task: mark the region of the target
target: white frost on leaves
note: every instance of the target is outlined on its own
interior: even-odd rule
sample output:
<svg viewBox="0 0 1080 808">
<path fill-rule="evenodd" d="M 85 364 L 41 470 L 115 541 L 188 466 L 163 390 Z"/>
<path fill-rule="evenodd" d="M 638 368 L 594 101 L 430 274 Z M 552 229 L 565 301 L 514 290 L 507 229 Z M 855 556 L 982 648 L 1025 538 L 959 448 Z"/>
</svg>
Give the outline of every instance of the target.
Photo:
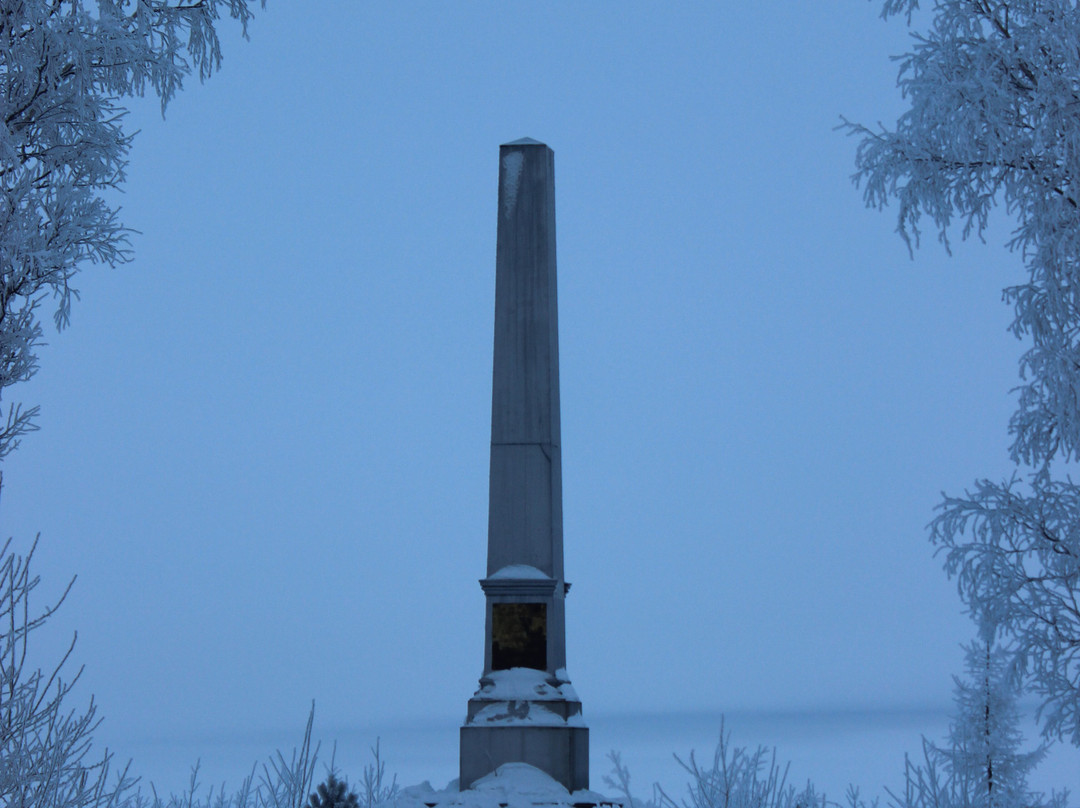
<svg viewBox="0 0 1080 808">
<path fill-rule="evenodd" d="M 510 216 L 515 208 L 520 185 L 520 179 L 524 162 L 524 154 L 519 151 L 511 151 L 502 158 L 503 168 L 503 181 L 502 194 L 504 209 L 504 215 Z"/>
<path fill-rule="evenodd" d="M 433 805 L 442 808 L 530 808 L 537 805 L 568 808 L 582 804 L 618 807 L 620 803 L 593 791 L 579 790 L 572 793 L 543 771 L 524 763 L 507 763 L 499 767 L 492 773 L 477 781 L 470 790 L 458 791 L 458 781 L 452 781 L 443 791 L 435 791 L 428 782 L 403 789 L 393 800 L 380 804 L 379 808 L 426 808 Z"/>
<path fill-rule="evenodd" d="M 550 576 L 534 566 L 522 564 L 513 564 L 501 568 L 488 577 L 490 579 L 536 579 L 551 580 Z"/>
</svg>

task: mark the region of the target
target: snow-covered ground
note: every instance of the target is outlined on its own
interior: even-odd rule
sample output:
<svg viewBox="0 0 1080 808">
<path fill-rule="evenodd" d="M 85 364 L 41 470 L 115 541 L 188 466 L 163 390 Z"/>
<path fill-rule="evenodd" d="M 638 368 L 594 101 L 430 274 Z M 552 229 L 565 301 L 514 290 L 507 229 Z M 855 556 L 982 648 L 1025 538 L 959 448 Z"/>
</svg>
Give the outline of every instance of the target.
<svg viewBox="0 0 1080 808">
<path fill-rule="evenodd" d="M 884 787 L 900 788 L 904 753 L 919 754 L 921 734 L 939 740 L 946 734 L 948 709 L 935 710 L 887 710 L 776 712 L 727 712 L 725 725 L 735 745 L 777 747 L 777 762 L 790 761 L 789 782 L 801 786 L 808 778 L 833 801 L 842 802 L 849 782 L 859 786 L 864 797 L 882 796 Z M 609 794 L 601 778 L 611 769 L 606 757 L 609 750 L 619 750 L 632 775 L 632 788 L 638 796 L 648 797 L 653 783 L 659 781 L 672 797 L 682 796 L 686 780 L 673 756 L 696 750 L 699 761 L 710 759 L 719 734 L 721 715 L 717 713 L 686 714 L 585 715 L 591 730 L 591 789 Z M 317 776 L 324 777 L 334 738 L 337 742 L 336 765 L 352 782 L 358 779 L 378 737 L 388 773 L 395 772 L 403 787 L 427 781 L 438 790 L 457 776 L 458 718 L 362 727 L 338 727 L 316 715 L 315 735 L 323 740 Z M 201 783 L 236 786 L 257 759 L 261 764 L 276 747 L 287 753 L 301 739 L 302 725 L 294 728 L 214 737 L 109 738 L 117 754 L 134 757 L 132 770 L 155 783 L 160 793 L 186 788 L 191 764 L 201 758 Z M 1080 750 L 1060 745 L 1036 772 L 1031 784 L 1041 789 L 1068 787 L 1075 798 L 1080 796 Z M 1030 740 L 1035 735 L 1033 726 L 1026 732 Z"/>
</svg>

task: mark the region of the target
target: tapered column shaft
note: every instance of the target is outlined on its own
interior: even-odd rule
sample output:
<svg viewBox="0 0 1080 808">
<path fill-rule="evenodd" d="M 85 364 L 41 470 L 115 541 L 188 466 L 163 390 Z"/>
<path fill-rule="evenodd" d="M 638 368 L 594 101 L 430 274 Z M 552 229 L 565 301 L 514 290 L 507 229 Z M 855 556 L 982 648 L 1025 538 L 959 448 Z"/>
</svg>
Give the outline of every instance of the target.
<svg viewBox="0 0 1080 808">
<path fill-rule="evenodd" d="M 510 564 L 528 564 L 559 580 L 563 577 L 558 335 L 556 266 L 554 152 L 541 143 L 517 142 L 501 146 L 496 267 L 496 284 L 489 515 L 488 575 Z"/>
</svg>

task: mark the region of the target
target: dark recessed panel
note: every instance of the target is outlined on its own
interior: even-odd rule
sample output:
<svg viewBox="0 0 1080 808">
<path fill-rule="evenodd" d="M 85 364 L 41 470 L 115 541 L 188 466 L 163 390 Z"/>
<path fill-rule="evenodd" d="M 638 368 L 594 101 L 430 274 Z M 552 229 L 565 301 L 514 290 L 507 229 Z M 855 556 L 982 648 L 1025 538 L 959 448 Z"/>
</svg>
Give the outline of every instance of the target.
<svg viewBox="0 0 1080 808">
<path fill-rule="evenodd" d="M 547 670 L 546 603 L 494 603 L 492 607 L 492 666 L 496 671 L 517 667 Z"/>
</svg>

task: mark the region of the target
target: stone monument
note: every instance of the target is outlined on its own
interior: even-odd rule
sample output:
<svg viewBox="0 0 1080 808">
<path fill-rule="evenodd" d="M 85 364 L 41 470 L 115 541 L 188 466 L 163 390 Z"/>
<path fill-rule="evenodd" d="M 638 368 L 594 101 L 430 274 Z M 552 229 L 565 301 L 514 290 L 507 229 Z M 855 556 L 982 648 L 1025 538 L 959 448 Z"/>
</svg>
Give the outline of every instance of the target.
<svg viewBox="0 0 1080 808">
<path fill-rule="evenodd" d="M 460 732 L 460 789 L 464 790 L 505 763 L 527 763 L 545 772 L 571 792 L 588 788 L 588 731 L 581 714 L 581 704 L 567 677 L 565 654 L 565 598 L 571 586 L 564 580 L 563 553 L 554 176 L 554 154 L 546 145 L 527 138 L 500 146 L 487 575 L 480 582 L 486 598 L 484 665 L 479 689 L 469 701 L 467 716 Z"/>
</svg>

